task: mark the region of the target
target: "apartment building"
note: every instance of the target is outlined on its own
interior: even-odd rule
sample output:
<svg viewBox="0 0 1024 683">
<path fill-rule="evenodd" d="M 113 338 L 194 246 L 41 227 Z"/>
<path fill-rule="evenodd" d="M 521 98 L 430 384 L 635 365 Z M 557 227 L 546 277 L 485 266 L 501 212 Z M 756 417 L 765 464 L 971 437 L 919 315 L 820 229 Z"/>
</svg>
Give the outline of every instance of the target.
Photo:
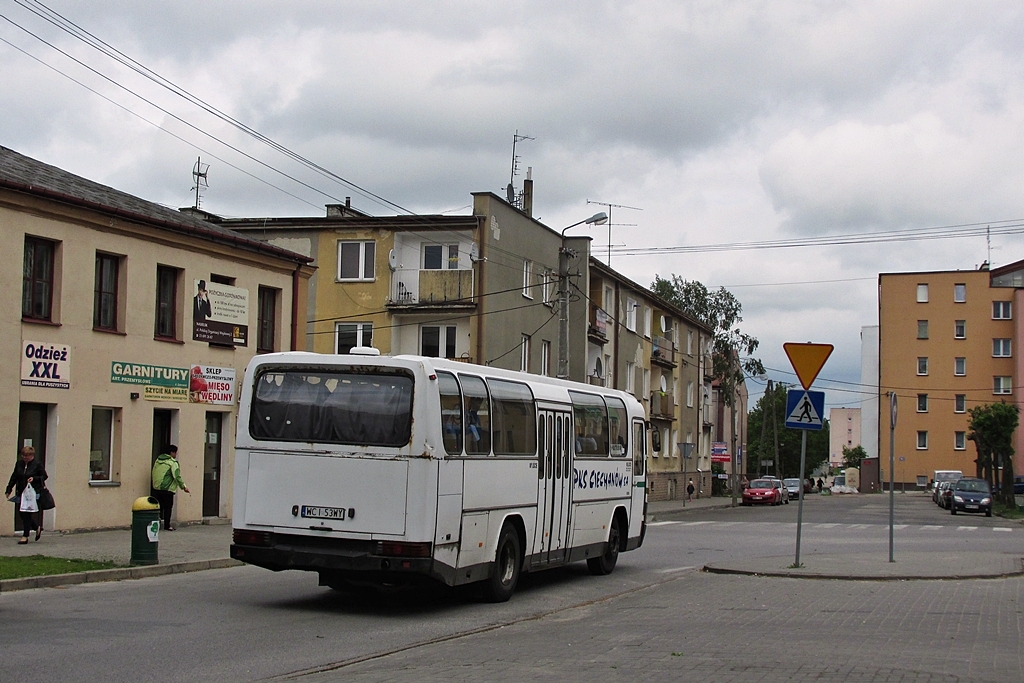
<svg viewBox="0 0 1024 683">
<path fill-rule="evenodd" d="M 986 264 L 977 270 L 879 274 L 879 334 L 878 355 L 879 391 L 884 395 L 878 406 L 878 441 L 887 441 L 890 421 L 887 392 L 896 391 L 899 410 L 895 435 L 895 482 L 915 485 L 919 476 L 930 480 L 935 470 L 958 469 L 966 473 L 975 473 L 976 448 L 967 439 L 970 408 L 998 401 L 1018 403 L 1020 368 L 1018 340 L 1022 337 L 1019 310 L 1021 289 L 1024 285 L 1024 260 L 991 271 Z M 888 442 L 877 444 L 875 451 L 880 454 L 880 481 L 888 481 L 887 462 Z M 1022 429 L 1015 434 L 1015 468 L 1024 464 Z"/>
<path fill-rule="evenodd" d="M 19 399 L 3 404 L 0 437 L 8 445 L 4 468 L 12 469 L 21 446 L 31 445 L 46 468 L 57 508 L 45 513 L 44 526 L 51 530 L 129 525 L 133 499 L 150 493 L 151 461 L 170 444 L 178 445 L 183 477 L 193 493 L 176 496 L 175 517 L 182 522 L 230 516 L 237 387 L 247 362 L 257 352 L 296 349 L 310 274 L 309 259 L 88 180 L 0 147 L 0 229 L 10 249 L 2 252 L 8 296 L 0 314 L 0 349 L 9 356 L 0 383 Z M 9 534 L 21 523 L 16 514 L 0 515 L 0 534 Z"/>
<path fill-rule="evenodd" d="M 851 449 L 861 444 L 861 408 L 843 408 L 831 408 L 829 414 L 829 465 L 834 468 L 843 466 L 843 448 Z"/>
</svg>

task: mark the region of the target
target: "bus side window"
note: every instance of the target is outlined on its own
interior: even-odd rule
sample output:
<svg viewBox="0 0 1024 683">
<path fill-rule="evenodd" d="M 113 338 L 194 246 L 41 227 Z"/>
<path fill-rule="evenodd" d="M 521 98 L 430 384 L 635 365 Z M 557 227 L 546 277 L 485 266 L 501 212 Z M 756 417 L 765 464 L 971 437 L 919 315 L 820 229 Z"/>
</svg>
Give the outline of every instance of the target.
<svg viewBox="0 0 1024 683">
<path fill-rule="evenodd" d="M 437 375 L 440 398 L 443 441 L 446 453 L 450 455 L 462 455 L 463 430 L 462 407 L 462 398 L 458 383 L 453 375 L 447 372 L 438 371 Z"/>
<path fill-rule="evenodd" d="M 492 444 L 495 455 L 535 455 L 537 451 L 536 407 L 532 393 L 528 385 L 504 380 L 489 379 L 487 383 L 492 398 Z"/>
<path fill-rule="evenodd" d="M 482 455 L 489 455 L 491 450 L 490 435 L 490 404 L 486 386 L 481 378 L 459 374 L 459 379 L 463 387 L 465 416 L 465 447 L 467 454 Z"/>
<path fill-rule="evenodd" d="M 645 441 L 646 433 L 645 423 L 641 421 L 634 421 L 633 426 L 633 475 L 639 476 L 644 474 L 646 454 L 647 450 Z"/>
<path fill-rule="evenodd" d="M 604 397 L 608 407 L 609 423 L 610 454 L 614 457 L 628 457 L 628 446 L 627 442 L 628 434 L 627 428 L 628 420 L 625 405 L 621 399 L 613 397 Z"/>
</svg>

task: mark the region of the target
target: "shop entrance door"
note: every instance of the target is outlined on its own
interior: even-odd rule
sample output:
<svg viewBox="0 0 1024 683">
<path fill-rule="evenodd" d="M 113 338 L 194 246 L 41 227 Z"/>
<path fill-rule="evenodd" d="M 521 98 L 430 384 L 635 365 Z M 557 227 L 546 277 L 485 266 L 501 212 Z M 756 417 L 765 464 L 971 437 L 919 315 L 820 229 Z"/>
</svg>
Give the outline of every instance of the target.
<svg viewBox="0 0 1024 683">
<path fill-rule="evenodd" d="M 215 412 L 206 412 L 206 421 L 204 459 L 203 500 L 203 517 L 218 517 L 219 513 L 221 456 L 223 413 Z"/>
<path fill-rule="evenodd" d="M 15 451 L 16 457 L 20 459 L 20 449 L 25 446 L 32 446 L 35 450 L 35 458 L 46 467 L 46 439 L 48 404 L 30 403 L 20 403 L 18 441 Z M 20 532 L 23 528 L 17 506 L 13 506 L 14 510 L 15 530 Z"/>
<path fill-rule="evenodd" d="M 161 453 L 167 452 L 167 448 L 172 443 L 171 439 L 173 411 L 164 409 L 154 409 L 153 422 L 152 445 L 152 454 L 151 465 Z"/>
</svg>

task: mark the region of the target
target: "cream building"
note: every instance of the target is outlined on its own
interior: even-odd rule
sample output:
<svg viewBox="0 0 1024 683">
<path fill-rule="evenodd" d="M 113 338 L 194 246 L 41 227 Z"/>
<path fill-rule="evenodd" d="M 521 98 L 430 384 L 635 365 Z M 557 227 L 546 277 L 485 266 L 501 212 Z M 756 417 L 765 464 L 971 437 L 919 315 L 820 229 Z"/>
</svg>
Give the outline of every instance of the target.
<svg viewBox="0 0 1024 683">
<path fill-rule="evenodd" d="M 46 529 L 96 528 L 129 525 L 133 499 L 149 494 L 151 462 L 172 443 L 177 445 L 184 480 L 192 492 L 176 496 L 175 515 L 180 522 L 231 517 L 232 451 L 238 390 L 246 364 L 256 352 L 300 348 L 310 259 L 85 179 L 0 147 L 0 229 L 10 249 L 3 252 L 8 294 L 0 310 L 0 349 L 9 356 L 0 377 L 5 394 L 20 399 L 3 404 L 0 442 L 8 444 L 1 462 L 7 477 L 22 446 L 32 445 L 45 465 L 57 508 L 44 514 Z M 20 522 L 11 512 L 0 516 L 0 534 L 10 534 Z M 200 280 L 206 293 L 198 302 Z"/>
<path fill-rule="evenodd" d="M 829 465 L 834 468 L 842 467 L 843 461 L 843 447 L 852 448 L 861 445 L 861 408 L 831 408 L 829 415 L 829 436 L 830 440 L 829 457 Z"/>
</svg>

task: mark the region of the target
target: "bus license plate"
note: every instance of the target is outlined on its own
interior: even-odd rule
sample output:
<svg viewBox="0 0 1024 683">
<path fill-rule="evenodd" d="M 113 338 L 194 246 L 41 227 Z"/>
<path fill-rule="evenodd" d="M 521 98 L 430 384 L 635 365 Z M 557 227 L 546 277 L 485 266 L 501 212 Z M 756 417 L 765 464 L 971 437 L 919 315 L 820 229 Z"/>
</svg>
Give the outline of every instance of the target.
<svg viewBox="0 0 1024 683">
<path fill-rule="evenodd" d="M 331 520 L 344 520 L 346 516 L 346 508 L 315 506 L 307 506 L 303 505 L 300 512 L 302 518 L 330 519 Z"/>
</svg>

